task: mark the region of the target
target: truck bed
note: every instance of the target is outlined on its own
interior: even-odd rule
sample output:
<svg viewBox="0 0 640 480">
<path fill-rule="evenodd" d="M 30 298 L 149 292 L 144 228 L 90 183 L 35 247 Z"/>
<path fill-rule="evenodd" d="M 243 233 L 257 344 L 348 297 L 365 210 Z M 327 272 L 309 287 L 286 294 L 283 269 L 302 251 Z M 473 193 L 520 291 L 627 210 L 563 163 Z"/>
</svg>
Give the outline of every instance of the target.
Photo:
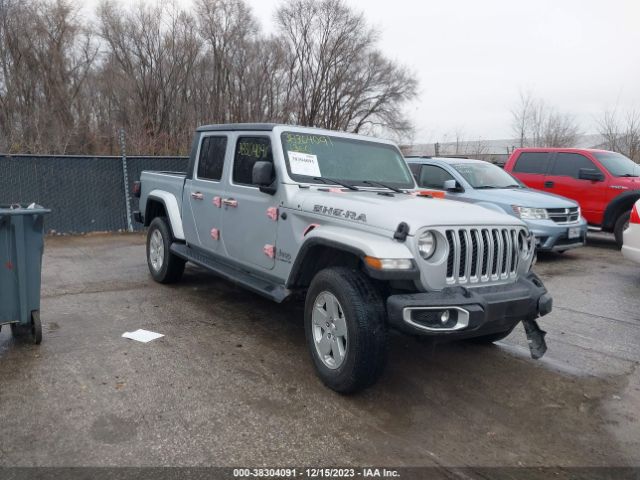
<svg viewBox="0 0 640 480">
<path fill-rule="evenodd" d="M 142 171 L 140 179 L 141 183 L 141 197 L 140 208 L 141 212 L 145 211 L 147 199 L 150 193 L 156 190 L 169 193 L 173 195 L 178 203 L 178 208 L 181 212 L 183 189 L 187 174 L 179 172 L 151 171 Z"/>
</svg>

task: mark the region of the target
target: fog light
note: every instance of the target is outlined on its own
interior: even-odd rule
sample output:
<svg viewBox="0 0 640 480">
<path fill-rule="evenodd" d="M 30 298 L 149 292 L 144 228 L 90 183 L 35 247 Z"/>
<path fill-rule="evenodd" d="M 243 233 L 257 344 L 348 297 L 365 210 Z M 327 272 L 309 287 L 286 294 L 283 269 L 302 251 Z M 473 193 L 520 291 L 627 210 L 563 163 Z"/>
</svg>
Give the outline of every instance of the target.
<svg viewBox="0 0 640 480">
<path fill-rule="evenodd" d="M 441 323 L 444 325 L 448 322 L 450 318 L 450 314 L 449 310 L 446 310 L 441 313 L 440 318 Z"/>
</svg>

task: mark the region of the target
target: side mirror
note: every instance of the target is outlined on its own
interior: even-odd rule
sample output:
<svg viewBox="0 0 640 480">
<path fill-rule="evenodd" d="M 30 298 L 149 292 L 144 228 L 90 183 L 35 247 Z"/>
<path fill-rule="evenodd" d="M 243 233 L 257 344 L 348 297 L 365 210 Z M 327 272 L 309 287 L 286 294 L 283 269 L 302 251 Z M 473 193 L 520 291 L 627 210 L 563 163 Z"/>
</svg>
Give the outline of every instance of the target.
<svg viewBox="0 0 640 480">
<path fill-rule="evenodd" d="M 450 179 L 452 180 L 447 180 L 444 182 L 443 189 L 447 191 L 454 192 L 460 192 L 464 190 L 461 188 L 456 180 Z"/>
<path fill-rule="evenodd" d="M 597 181 L 602 181 L 605 179 L 603 174 L 599 170 L 595 169 L 587 168 L 580 168 L 578 178 L 582 180 Z"/>
<path fill-rule="evenodd" d="M 274 194 L 277 188 L 271 186 L 274 181 L 274 171 L 272 162 L 264 161 L 255 161 L 252 172 L 252 183 L 258 186 L 261 192 L 265 193 Z"/>
</svg>

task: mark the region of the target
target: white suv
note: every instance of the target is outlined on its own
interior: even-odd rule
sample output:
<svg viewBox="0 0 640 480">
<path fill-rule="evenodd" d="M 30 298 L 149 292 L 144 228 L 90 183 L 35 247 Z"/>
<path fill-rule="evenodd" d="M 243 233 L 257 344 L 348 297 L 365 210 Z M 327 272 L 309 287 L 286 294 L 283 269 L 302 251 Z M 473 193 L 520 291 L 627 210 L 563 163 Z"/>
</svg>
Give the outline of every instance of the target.
<svg viewBox="0 0 640 480">
<path fill-rule="evenodd" d="M 622 253 L 626 258 L 635 262 L 640 263 L 640 200 L 638 200 L 632 210 L 628 226 L 623 234 L 623 240 Z"/>
</svg>

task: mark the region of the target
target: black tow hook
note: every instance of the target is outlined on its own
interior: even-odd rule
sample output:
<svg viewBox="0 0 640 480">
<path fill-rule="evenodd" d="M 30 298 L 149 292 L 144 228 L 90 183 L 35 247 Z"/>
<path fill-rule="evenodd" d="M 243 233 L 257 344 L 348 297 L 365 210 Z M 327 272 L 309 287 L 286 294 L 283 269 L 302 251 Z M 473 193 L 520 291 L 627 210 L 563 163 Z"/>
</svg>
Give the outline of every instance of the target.
<svg viewBox="0 0 640 480">
<path fill-rule="evenodd" d="M 536 320 L 531 319 L 527 320 L 523 320 L 522 322 L 524 326 L 530 351 L 531 357 L 536 360 L 542 358 L 547 350 L 547 346 L 544 338 L 546 334 L 539 326 Z"/>
</svg>

